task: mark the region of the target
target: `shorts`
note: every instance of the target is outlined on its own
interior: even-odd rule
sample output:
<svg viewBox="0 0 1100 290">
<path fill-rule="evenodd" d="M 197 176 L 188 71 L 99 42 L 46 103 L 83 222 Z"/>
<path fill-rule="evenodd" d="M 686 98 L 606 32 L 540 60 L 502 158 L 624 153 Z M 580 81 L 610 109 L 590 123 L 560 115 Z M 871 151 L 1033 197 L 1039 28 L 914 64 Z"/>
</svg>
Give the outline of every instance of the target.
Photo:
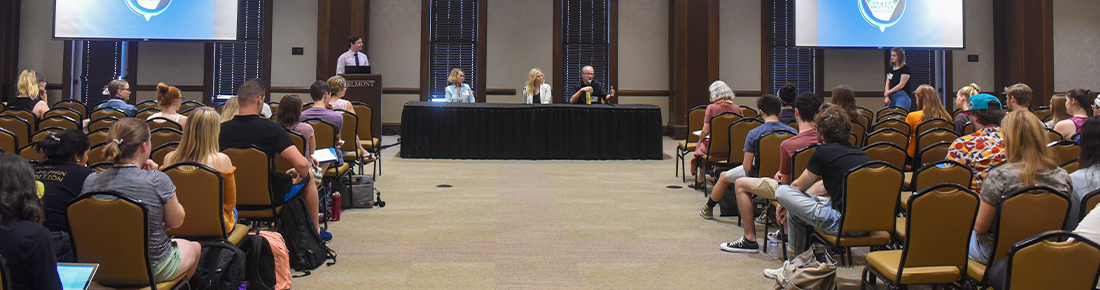
<svg viewBox="0 0 1100 290">
<path fill-rule="evenodd" d="M 160 283 L 170 281 L 177 277 L 181 267 L 181 255 L 178 247 L 175 242 L 172 242 L 172 246 L 169 255 L 157 265 L 153 267 L 154 275 L 153 275 L 156 283 Z"/>
<path fill-rule="evenodd" d="M 766 199 L 776 200 L 775 193 L 779 185 L 778 181 L 772 178 L 748 178 L 744 179 L 749 183 L 749 193 L 762 197 Z"/>
</svg>

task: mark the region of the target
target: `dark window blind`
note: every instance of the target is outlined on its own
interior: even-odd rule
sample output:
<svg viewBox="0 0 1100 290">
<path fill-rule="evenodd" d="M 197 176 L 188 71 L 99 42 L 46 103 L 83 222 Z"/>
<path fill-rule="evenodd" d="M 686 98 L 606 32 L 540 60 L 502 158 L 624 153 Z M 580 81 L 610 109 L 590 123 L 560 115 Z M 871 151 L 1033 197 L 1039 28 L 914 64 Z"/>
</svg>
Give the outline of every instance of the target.
<svg viewBox="0 0 1100 290">
<path fill-rule="evenodd" d="M 82 52 L 80 83 L 80 93 L 89 106 L 94 105 L 106 100 L 109 97 L 102 94 L 104 86 L 121 75 L 122 49 L 123 42 L 119 41 L 83 41 Z"/>
<path fill-rule="evenodd" d="M 433 98 L 445 96 L 445 88 L 449 85 L 448 78 L 450 71 L 455 68 L 463 70 L 465 77 L 464 83 L 475 89 L 479 81 L 476 66 L 478 55 L 478 20 L 479 10 L 478 0 L 432 0 L 430 10 L 430 57 L 429 61 L 430 77 L 430 93 Z"/>
<path fill-rule="evenodd" d="M 262 65 L 264 29 L 264 9 L 263 0 L 239 0 L 237 41 L 223 41 L 215 43 L 215 62 L 213 75 L 214 95 L 235 95 L 239 86 L 249 79 L 259 78 L 263 69 Z"/>
<path fill-rule="evenodd" d="M 556 90 L 563 91 L 581 80 L 580 69 L 586 65 L 591 65 L 595 72 L 594 79 L 608 85 L 609 57 L 609 0 L 564 0 L 562 18 L 562 61 L 560 75 L 563 87 Z"/>
<path fill-rule="evenodd" d="M 927 84 L 935 87 L 936 69 L 936 58 L 935 54 L 936 50 L 930 49 L 905 49 L 906 61 L 906 65 L 910 67 L 911 73 L 909 83 L 911 88 L 914 90 L 920 85 Z M 889 65 L 889 58 L 890 52 L 886 52 L 887 62 Z"/>
<path fill-rule="evenodd" d="M 795 0 L 773 0 L 772 5 L 772 17 L 773 21 L 770 60 L 770 80 L 771 84 L 769 92 L 774 92 L 787 83 L 797 84 L 799 92 L 814 92 L 816 87 L 815 70 L 815 61 L 816 53 L 813 48 L 801 48 L 795 47 L 795 29 L 794 8 Z"/>
</svg>

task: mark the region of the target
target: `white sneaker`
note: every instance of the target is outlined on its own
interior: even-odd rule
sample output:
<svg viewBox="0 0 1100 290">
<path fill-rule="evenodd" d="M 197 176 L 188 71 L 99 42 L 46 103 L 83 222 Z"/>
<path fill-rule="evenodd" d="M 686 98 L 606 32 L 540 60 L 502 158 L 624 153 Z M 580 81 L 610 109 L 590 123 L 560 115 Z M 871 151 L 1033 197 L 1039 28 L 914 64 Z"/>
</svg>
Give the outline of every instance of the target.
<svg viewBox="0 0 1100 290">
<path fill-rule="evenodd" d="M 777 276 L 789 265 L 790 261 L 784 261 L 784 263 L 781 267 L 774 269 L 764 269 L 763 271 L 763 275 L 768 278 L 771 279 L 776 279 Z"/>
</svg>

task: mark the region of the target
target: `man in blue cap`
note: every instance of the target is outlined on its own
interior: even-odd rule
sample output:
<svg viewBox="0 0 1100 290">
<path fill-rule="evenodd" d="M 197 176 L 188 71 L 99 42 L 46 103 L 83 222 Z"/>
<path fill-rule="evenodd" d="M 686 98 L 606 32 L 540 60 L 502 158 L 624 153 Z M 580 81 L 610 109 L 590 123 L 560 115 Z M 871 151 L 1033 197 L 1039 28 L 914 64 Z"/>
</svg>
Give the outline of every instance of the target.
<svg viewBox="0 0 1100 290">
<path fill-rule="evenodd" d="M 980 194 L 982 184 L 990 168 L 1005 161 L 1006 157 L 1000 124 L 1005 115 L 1000 101 L 995 97 L 989 94 L 978 94 L 969 98 L 969 118 L 976 131 L 972 134 L 960 137 L 953 142 L 948 152 L 947 159 L 969 166 L 973 171 L 973 177 L 970 189 L 976 193 Z"/>
</svg>

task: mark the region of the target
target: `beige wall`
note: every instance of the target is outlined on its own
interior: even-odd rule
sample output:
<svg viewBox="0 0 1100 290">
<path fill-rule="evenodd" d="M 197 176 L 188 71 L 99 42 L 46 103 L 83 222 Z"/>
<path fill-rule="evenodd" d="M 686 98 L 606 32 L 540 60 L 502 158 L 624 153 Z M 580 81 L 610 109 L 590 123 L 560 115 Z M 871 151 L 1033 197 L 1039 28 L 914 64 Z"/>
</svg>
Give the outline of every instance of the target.
<svg viewBox="0 0 1100 290">
<path fill-rule="evenodd" d="M 965 36 L 966 50 L 957 50 L 953 52 L 953 87 L 950 91 L 955 91 L 962 87 L 973 83 L 978 84 L 983 92 L 1001 91 L 994 88 L 994 64 L 993 27 L 992 0 L 969 0 L 964 2 L 966 15 L 965 26 L 966 31 Z M 979 62 L 968 62 L 966 56 L 970 54 L 975 54 L 979 56 Z"/>
<path fill-rule="evenodd" d="M 22 1 L 19 31 L 20 38 L 19 47 L 19 71 L 29 69 L 44 73 L 49 83 L 53 84 L 62 82 L 64 56 L 64 41 L 52 40 L 52 29 L 53 1 Z M 48 103 L 52 104 L 63 98 L 60 90 L 48 90 Z"/>
<path fill-rule="evenodd" d="M 720 60 L 719 78 L 724 81 L 735 91 L 754 91 L 761 90 L 761 1 L 755 0 L 721 0 L 719 4 L 720 13 L 719 28 Z"/>
<path fill-rule="evenodd" d="M 139 42 L 137 72 L 138 78 L 137 85 L 155 85 L 162 82 L 172 86 L 193 85 L 202 85 L 205 72 L 205 44 L 200 42 L 161 42 Z M 155 91 L 138 91 L 137 101 L 155 99 Z M 183 99 L 202 101 L 202 93 L 183 92 Z"/>
<path fill-rule="evenodd" d="M 317 1 L 274 1 L 272 33 L 275 37 L 272 40 L 272 57 L 271 86 L 286 86 L 301 87 L 310 85 L 316 77 L 317 39 Z M 292 55 L 291 51 L 293 47 L 302 47 L 304 55 Z"/>
<path fill-rule="evenodd" d="M 540 68 L 543 72 L 546 82 L 552 84 L 556 75 L 553 69 L 553 1 L 533 0 L 488 0 L 488 10 L 486 46 L 486 87 L 492 89 L 502 88 L 518 90 L 515 96 L 487 96 L 488 102 L 519 103 L 519 96 L 526 81 L 531 68 Z M 561 95 L 560 88 L 553 88 L 553 93 Z"/>
<path fill-rule="evenodd" d="M 669 70 L 669 26 L 668 19 L 670 2 L 659 0 L 630 0 L 628 1 L 619 1 L 618 46 L 618 83 L 615 90 L 669 90 L 669 78 L 667 74 Z M 652 104 L 661 107 L 663 119 L 662 124 L 668 123 L 668 96 L 618 96 L 618 102 L 622 104 Z"/>
<path fill-rule="evenodd" d="M 824 54 L 824 89 L 829 90 L 837 85 L 846 84 L 851 86 L 854 91 L 883 91 L 885 76 L 884 70 L 885 66 L 883 50 L 871 49 L 825 49 Z"/>
<path fill-rule="evenodd" d="M 1086 88 L 1094 90 L 1100 90 L 1100 36 L 1100 20 L 1095 13 L 1100 10 L 1100 1 L 1092 0 L 1055 0 L 1054 5 L 1054 67 L 1055 91 L 1063 92 L 1075 88 Z"/>
<path fill-rule="evenodd" d="M 420 88 L 420 47 L 421 25 L 421 1 L 397 0 L 371 0 L 370 4 L 368 49 L 373 71 L 383 74 L 383 87 Z M 407 101 L 419 101 L 419 95 L 383 94 L 381 114 L 382 123 L 400 123 L 403 106 Z"/>
</svg>

